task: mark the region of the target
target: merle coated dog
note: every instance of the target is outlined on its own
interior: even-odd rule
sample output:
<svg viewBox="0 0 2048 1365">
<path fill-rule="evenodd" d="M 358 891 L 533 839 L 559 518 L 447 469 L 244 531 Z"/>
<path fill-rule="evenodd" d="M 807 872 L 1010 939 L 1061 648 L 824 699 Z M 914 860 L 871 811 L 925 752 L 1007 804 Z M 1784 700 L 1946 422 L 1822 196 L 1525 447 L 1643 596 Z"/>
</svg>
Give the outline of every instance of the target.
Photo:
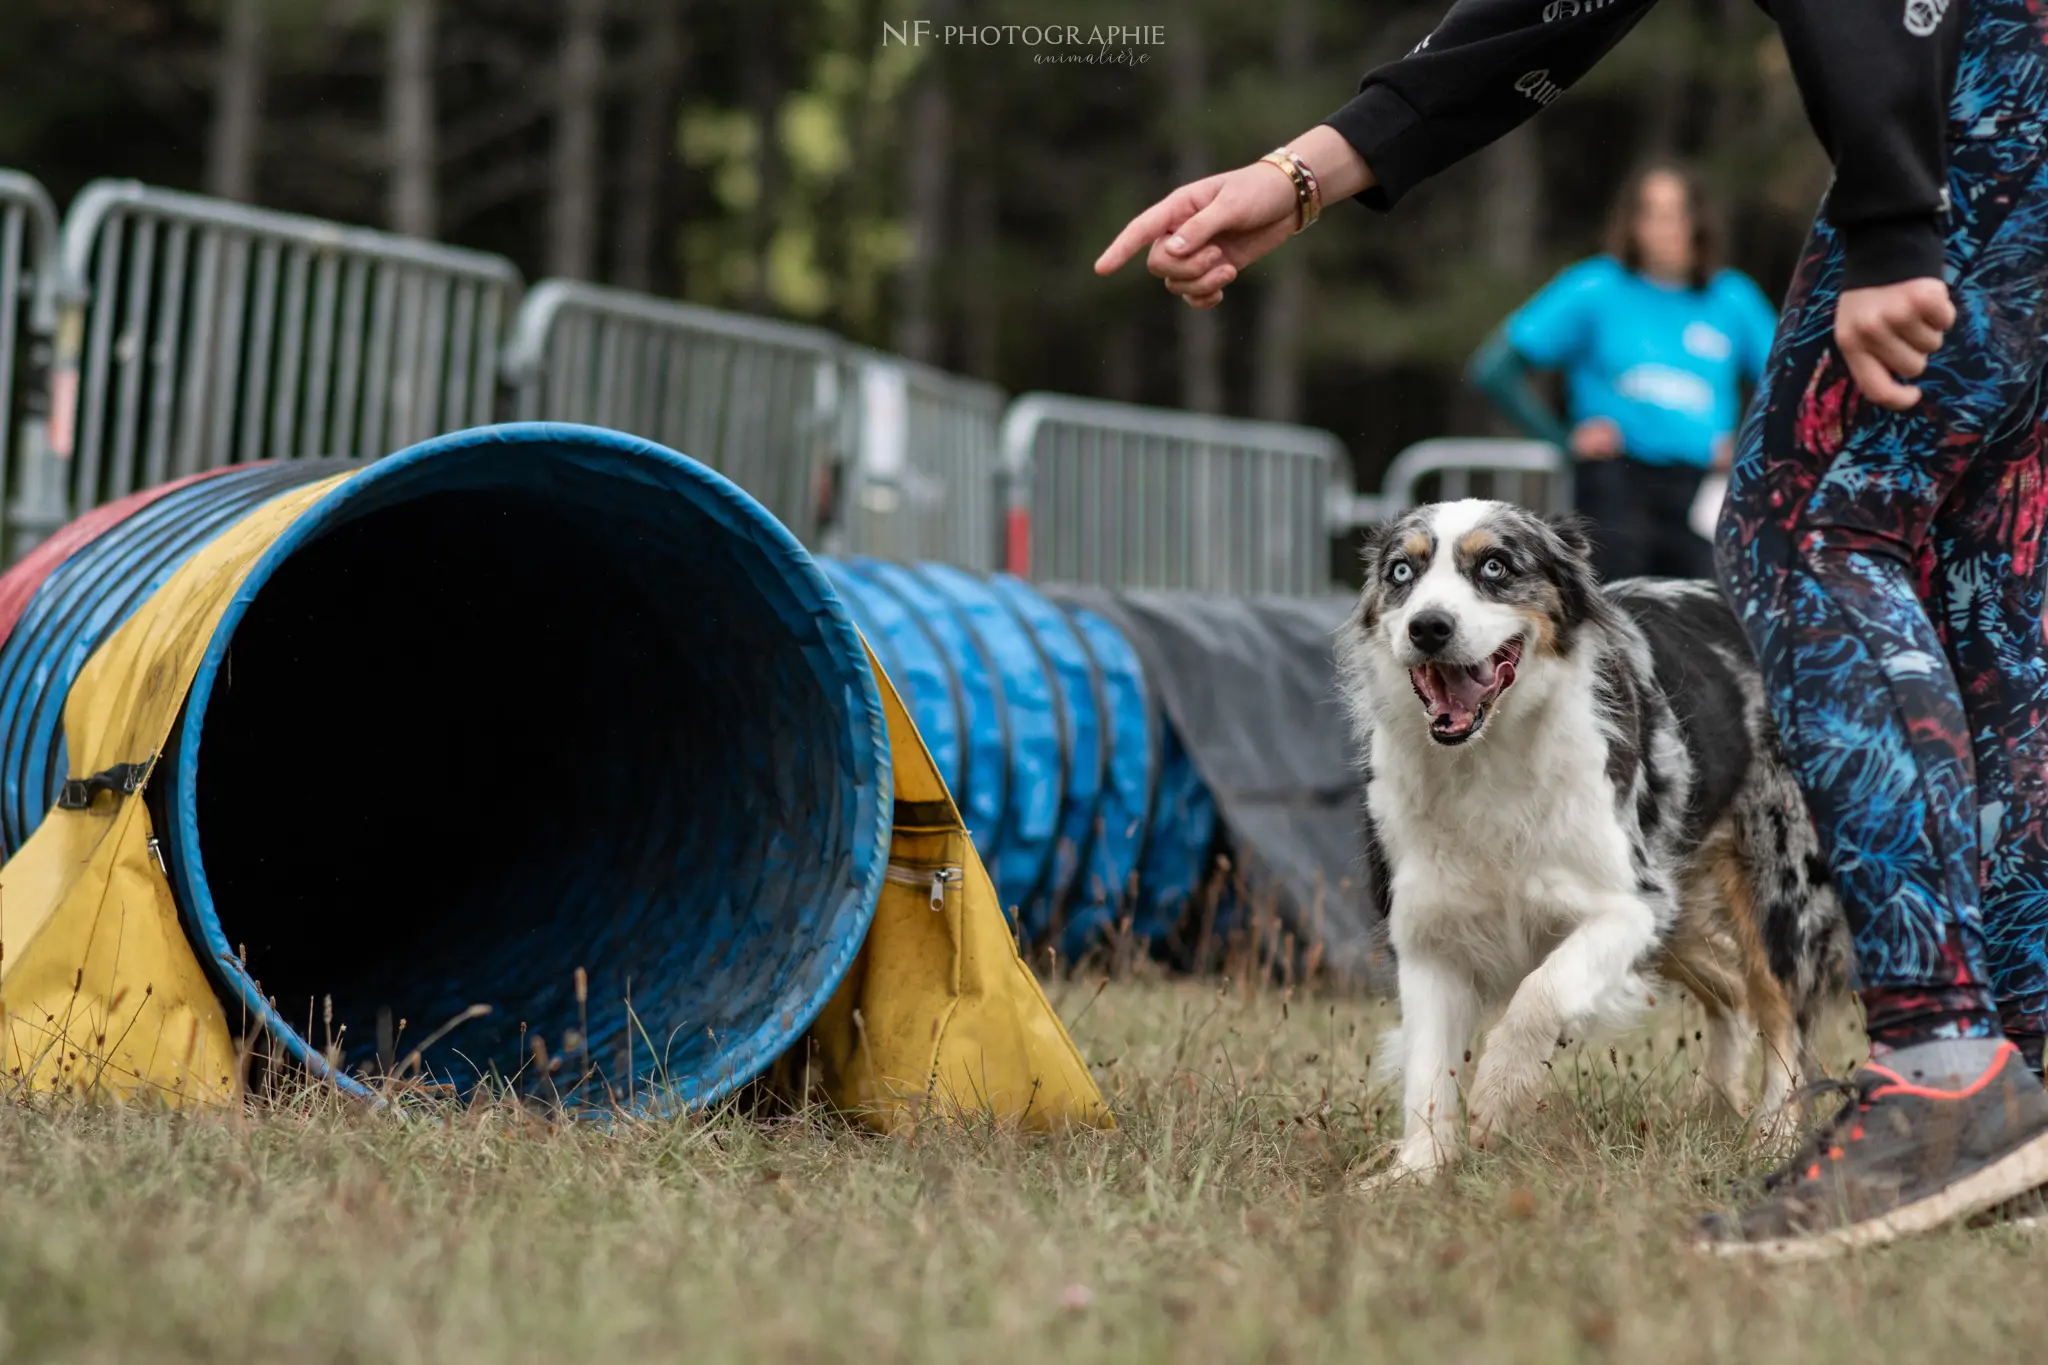
<svg viewBox="0 0 2048 1365">
<path fill-rule="evenodd" d="M 1811 824 L 1766 712 L 1759 673 L 1735 617 L 1711 583 L 1683 580 L 1596 581 L 1582 529 L 1499 502 L 1468 500 L 1422 507 L 1375 532 L 1366 551 L 1366 587 L 1340 647 L 1341 674 L 1365 773 L 1369 860 L 1397 964 L 1401 1024 L 1386 1053 L 1403 1068 L 1405 1131 L 1386 1179 L 1434 1173 L 1456 1155 L 1467 1127 L 1480 1140 L 1534 1105 L 1559 1042 L 1629 1028 L 1665 982 L 1693 993 L 1709 1015 L 1704 1077 L 1740 1108 L 1753 1037 L 1763 1035 L 1766 1082 L 1757 1113 L 1777 1121 L 1807 1065 L 1807 1036 L 1820 1006 L 1848 970 L 1848 932 Z M 1499 1011 L 1474 1069 L 1469 1048 L 1483 1014 Z"/>
</svg>

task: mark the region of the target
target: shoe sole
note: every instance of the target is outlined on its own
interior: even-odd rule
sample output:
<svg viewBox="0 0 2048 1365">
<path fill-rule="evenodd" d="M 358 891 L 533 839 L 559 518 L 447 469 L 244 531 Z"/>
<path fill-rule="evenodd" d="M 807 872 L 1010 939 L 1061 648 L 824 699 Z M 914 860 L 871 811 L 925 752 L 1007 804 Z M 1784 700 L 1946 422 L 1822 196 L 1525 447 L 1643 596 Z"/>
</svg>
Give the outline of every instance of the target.
<svg viewBox="0 0 2048 1365">
<path fill-rule="evenodd" d="M 1868 1220 L 1806 1237 L 1757 1241 L 1707 1241 L 1696 1243 L 1696 1248 L 1726 1257 L 1786 1263 L 1820 1260 L 1882 1246 L 1956 1222 L 2048 1184 L 2048 1132 L 2035 1137 L 1984 1168 L 1921 1199 Z"/>
</svg>

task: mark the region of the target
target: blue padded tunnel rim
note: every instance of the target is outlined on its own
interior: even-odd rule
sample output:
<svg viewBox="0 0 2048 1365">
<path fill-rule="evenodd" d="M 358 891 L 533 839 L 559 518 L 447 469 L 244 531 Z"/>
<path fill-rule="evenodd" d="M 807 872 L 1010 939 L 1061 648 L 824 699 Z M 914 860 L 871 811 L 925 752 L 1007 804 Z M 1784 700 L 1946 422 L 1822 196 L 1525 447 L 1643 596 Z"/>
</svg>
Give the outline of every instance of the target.
<svg viewBox="0 0 2048 1365">
<path fill-rule="evenodd" d="M 879 691 L 855 628 L 830 581 L 794 535 L 760 504 L 715 469 L 654 442 L 606 428 L 559 422 L 516 422 L 473 428 L 428 439 L 370 464 L 309 507 L 273 540 L 242 580 L 213 633 L 186 699 L 186 721 L 178 736 L 178 783 L 170 804 L 184 856 L 176 861 L 183 915 L 201 933 L 212 971 L 219 973 L 254 1019 L 310 1072 L 361 1098 L 378 1099 L 373 1090 L 334 1066 L 271 1007 L 228 943 L 205 876 L 197 820 L 197 761 L 206 710 L 235 629 L 265 584 L 290 555 L 345 518 L 353 504 L 432 459 L 489 445 L 556 445 L 651 461 L 669 475 L 685 476 L 677 490 L 720 523 L 744 525 L 790 584 L 792 595 L 825 635 L 837 676 L 820 679 L 829 697 L 845 697 L 869 723 L 869 744 L 855 742 L 854 825 L 850 847 L 856 858 L 854 918 L 835 915 L 836 941 L 815 959 L 803 1009 L 775 1013 L 749 1036 L 732 1041 L 719 1055 L 719 1072 L 699 1091 L 679 1095 L 686 1107 L 708 1107 L 760 1073 L 807 1032 L 850 968 L 871 926 L 889 852 L 893 817 L 893 785 L 888 736 Z"/>
</svg>

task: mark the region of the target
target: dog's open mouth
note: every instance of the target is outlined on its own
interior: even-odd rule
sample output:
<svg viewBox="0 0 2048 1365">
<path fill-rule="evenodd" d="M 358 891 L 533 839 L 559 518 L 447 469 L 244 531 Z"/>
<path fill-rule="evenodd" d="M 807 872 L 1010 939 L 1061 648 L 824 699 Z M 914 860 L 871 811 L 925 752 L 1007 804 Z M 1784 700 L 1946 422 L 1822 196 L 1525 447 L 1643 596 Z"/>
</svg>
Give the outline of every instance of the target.
<svg viewBox="0 0 2048 1365">
<path fill-rule="evenodd" d="M 1411 684 L 1428 712 L 1431 737 L 1441 744 L 1459 744 L 1473 737 L 1483 727 L 1490 707 L 1513 684 L 1523 648 L 1521 639 L 1511 639 L 1485 661 L 1463 665 L 1433 661 L 1409 670 Z"/>
</svg>

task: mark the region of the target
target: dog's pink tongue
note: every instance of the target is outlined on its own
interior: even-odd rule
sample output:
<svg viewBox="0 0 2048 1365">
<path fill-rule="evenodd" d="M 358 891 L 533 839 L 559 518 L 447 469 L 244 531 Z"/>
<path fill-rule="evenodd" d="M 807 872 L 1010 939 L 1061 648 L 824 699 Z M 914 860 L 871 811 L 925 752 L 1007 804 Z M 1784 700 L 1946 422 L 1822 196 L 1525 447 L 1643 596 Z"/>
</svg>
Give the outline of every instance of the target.
<svg viewBox="0 0 2048 1365">
<path fill-rule="evenodd" d="M 1497 672 L 1490 673 L 1483 665 L 1471 668 L 1428 665 L 1411 671 L 1412 682 L 1425 701 L 1434 721 L 1447 723 L 1446 728 L 1456 732 L 1469 728 L 1475 720 L 1479 709 L 1494 690 Z M 1512 681 L 1512 665 L 1504 665 L 1508 672 L 1508 679 Z"/>
</svg>

